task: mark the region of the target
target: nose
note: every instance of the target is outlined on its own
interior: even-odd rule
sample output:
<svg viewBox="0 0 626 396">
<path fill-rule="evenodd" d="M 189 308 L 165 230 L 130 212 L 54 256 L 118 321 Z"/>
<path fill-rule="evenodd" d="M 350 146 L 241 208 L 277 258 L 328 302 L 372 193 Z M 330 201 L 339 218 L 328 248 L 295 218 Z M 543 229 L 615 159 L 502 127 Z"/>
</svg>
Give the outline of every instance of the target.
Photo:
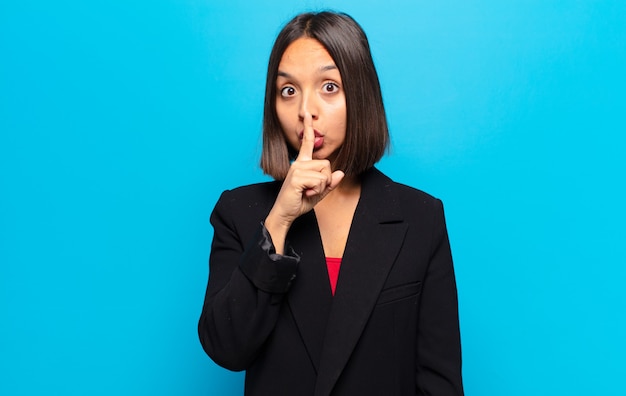
<svg viewBox="0 0 626 396">
<path fill-rule="evenodd" d="M 299 109 L 298 114 L 300 121 L 304 121 L 304 116 L 307 111 L 312 115 L 312 119 L 314 120 L 318 119 L 319 115 L 319 109 L 317 105 L 317 97 L 316 93 L 312 90 L 308 90 L 302 94 Z"/>
</svg>

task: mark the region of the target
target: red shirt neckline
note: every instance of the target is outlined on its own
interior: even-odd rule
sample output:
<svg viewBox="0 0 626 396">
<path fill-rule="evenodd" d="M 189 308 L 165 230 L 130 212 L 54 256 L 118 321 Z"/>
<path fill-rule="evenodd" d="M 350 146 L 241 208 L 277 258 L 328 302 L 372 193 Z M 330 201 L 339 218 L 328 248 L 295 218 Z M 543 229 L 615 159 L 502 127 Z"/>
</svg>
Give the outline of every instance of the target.
<svg viewBox="0 0 626 396">
<path fill-rule="evenodd" d="M 334 296 L 340 268 L 342 259 L 340 258 L 326 257 L 326 262 L 332 294 Z"/>
</svg>

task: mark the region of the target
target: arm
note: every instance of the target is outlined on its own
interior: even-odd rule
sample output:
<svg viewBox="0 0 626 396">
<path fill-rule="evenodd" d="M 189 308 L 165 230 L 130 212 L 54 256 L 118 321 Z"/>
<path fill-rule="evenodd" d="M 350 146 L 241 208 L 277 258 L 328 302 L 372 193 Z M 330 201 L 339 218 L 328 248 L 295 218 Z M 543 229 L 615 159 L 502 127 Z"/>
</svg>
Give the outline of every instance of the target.
<svg viewBox="0 0 626 396">
<path fill-rule="evenodd" d="M 228 192 L 224 192 L 211 215 L 211 222 L 214 228 L 214 234 L 209 262 L 210 270 L 205 300 L 198 326 L 199 338 L 206 353 L 217 363 L 226 368 L 237 371 L 246 369 L 254 359 L 273 329 L 276 322 L 283 299 L 296 272 L 299 259 L 293 252 L 291 256 L 276 255 L 268 232 L 261 223 L 250 241 L 244 241 L 233 223 L 232 214 L 237 212 L 229 205 Z"/>
<path fill-rule="evenodd" d="M 217 363 L 232 370 L 244 370 L 251 364 L 275 326 L 283 299 L 295 275 L 299 259 L 288 245 L 286 236 L 294 220 L 311 209 L 340 183 L 344 176 L 342 171 L 332 171 L 328 160 L 313 160 L 314 142 L 315 138 L 311 113 L 305 114 L 302 142 L 298 157 L 292 164 L 263 226 L 259 224 L 256 234 L 250 241 L 244 241 L 233 221 L 233 216 L 240 208 L 229 205 L 228 193 L 224 193 L 218 202 L 211 218 L 214 229 L 214 237 L 211 250 L 209 280 L 203 309 L 199 324 L 199 336 L 206 353 Z"/>
<path fill-rule="evenodd" d="M 417 388 L 423 395 L 458 396 L 463 395 L 463 389 L 461 373 L 461 358 L 460 335 L 458 315 L 457 291 L 451 253 L 446 227 L 442 202 L 437 200 L 434 207 L 434 223 L 430 261 L 424 280 L 420 305 L 420 312 L 418 322 L 417 367 Z"/>
</svg>

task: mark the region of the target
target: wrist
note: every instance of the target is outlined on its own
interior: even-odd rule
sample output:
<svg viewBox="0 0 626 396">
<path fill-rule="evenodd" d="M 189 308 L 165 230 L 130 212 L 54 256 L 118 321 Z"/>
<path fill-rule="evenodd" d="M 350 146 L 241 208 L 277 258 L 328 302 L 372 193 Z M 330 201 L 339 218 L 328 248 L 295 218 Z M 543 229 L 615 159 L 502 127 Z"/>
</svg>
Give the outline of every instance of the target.
<svg viewBox="0 0 626 396">
<path fill-rule="evenodd" d="M 277 254 L 284 254 L 284 248 L 286 236 L 289 229 L 292 223 L 280 217 L 281 216 L 277 216 L 272 212 L 270 212 L 264 221 L 264 225 L 270 236 L 274 245 Z"/>
</svg>

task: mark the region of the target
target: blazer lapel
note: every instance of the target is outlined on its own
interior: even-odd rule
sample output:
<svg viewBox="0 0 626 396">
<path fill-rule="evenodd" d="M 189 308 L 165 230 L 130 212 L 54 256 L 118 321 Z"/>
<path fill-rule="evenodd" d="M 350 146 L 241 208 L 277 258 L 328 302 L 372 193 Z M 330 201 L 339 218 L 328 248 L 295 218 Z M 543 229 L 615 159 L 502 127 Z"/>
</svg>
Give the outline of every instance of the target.
<svg viewBox="0 0 626 396">
<path fill-rule="evenodd" d="M 310 211 L 296 220 L 292 226 L 288 238 L 292 246 L 300 256 L 301 260 L 298 267 L 298 274 L 288 294 L 287 301 L 292 314 L 315 369 L 317 371 L 325 333 L 326 323 L 332 302 L 332 296 L 325 261 L 325 257 L 318 226 L 314 211 Z"/>
<path fill-rule="evenodd" d="M 392 186 L 392 181 L 374 168 L 364 175 L 360 200 L 355 213 L 342 263 L 335 295 L 333 299 L 323 340 L 317 379 L 314 395 L 319 396 L 329 395 L 343 370 L 363 330 L 374 307 L 390 270 L 404 241 L 407 225 L 402 220 Z"/>
</svg>

